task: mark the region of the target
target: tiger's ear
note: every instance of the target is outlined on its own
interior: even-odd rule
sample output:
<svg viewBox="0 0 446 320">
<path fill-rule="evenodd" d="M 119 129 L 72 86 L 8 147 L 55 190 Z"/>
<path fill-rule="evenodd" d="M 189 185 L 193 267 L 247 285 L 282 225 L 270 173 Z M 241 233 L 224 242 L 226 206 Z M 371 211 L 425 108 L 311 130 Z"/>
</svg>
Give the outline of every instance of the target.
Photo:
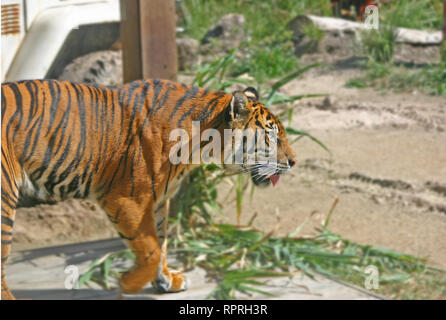
<svg viewBox="0 0 446 320">
<path fill-rule="evenodd" d="M 257 91 L 256 89 L 252 87 L 248 87 L 243 91 L 248 98 L 249 100 L 253 100 L 257 101 L 259 100 L 259 96 Z"/>
<path fill-rule="evenodd" d="M 237 91 L 233 93 L 233 96 L 229 106 L 228 115 L 228 119 L 227 119 L 229 123 L 231 128 L 238 128 L 244 125 L 249 119 L 250 111 L 247 106 L 248 101 L 248 97 L 242 92 Z"/>
</svg>

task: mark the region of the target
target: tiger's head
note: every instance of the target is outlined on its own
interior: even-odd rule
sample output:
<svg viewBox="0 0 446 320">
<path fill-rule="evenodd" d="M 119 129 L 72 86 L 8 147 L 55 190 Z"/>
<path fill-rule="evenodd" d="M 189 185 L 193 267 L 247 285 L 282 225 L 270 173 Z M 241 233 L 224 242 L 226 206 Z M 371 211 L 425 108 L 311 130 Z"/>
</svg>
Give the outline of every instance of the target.
<svg viewBox="0 0 446 320">
<path fill-rule="evenodd" d="M 242 161 L 224 165 L 225 170 L 231 173 L 249 172 L 253 183 L 258 186 L 267 186 L 272 183 L 274 187 L 279 180 L 280 175 L 289 171 L 296 162 L 296 156 L 290 145 L 286 136 L 285 130 L 279 119 L 270 112 L 263 104 L 259 102 L 259 97 L 257 92 L 254 88 L 250 87 L 242 91 L 233 92 L 233 96 L 226 115 L 226 120 L 230 129 L 244 133 L 243 134 L 242 140 L 238 147 L 234 146 L 233 152 L 241 154 Z"/>
</svg>

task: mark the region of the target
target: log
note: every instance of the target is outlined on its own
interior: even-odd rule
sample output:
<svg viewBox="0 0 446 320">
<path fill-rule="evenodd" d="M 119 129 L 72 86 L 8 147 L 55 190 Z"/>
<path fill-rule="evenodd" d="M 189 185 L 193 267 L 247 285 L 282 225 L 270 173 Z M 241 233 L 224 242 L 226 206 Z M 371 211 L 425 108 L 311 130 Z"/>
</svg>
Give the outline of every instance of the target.
<svg viewBox="0 0 446 320">
<path fill-rule="evenodd" d="M 396 28 L 396 43 L 404 43 L 414 45 L 440 45 L 442 40 L 442 31 L 431 31 L 419 30 L 404 28 Z M 327 17 L 322 17 L 311 15 L 306 16 L 320 29 L 324 31 L 354 32 L 356 34 L 363 30 L 367 30 L 364 23 L 356 22 L 337 18 Z"/>
</svg>

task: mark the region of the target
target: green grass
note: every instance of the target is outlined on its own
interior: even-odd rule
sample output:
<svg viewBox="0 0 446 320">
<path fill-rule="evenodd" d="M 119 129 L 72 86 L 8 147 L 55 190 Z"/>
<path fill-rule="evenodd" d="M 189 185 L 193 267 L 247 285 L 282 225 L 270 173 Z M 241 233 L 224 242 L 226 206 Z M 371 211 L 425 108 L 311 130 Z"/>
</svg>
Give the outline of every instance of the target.
<svg viewBox="0 0 446 320">
<path fill-rule="evenodd" d="M 269 36 L 276 35 L 281 31 L 289 20 L 300 14 L 311 13 L 319 15 L 331 15 L 329 1 L 323 0 L 229 0 L 223 1 L 219 0 L 181 0 L 180 3 L 180 17 L 179 24 L 184 27 L 187 35 L 197 39 L 202 39 L 208 29 L 220 19 L 224 14 L 233 13 L 243 14 L 246 19 L 246 28 L 251 37 L 254 42 L 258 42 Z"/>
<path fill-rule="evenodd" d="M 383 3 L 380 9 L 380 18 L 384 21 L 392 21 L 393 26 L 415 29 L 429 29 L 440 30 L 442 27 L 442 0 L 407 0 L 401 1 L 391 1 L 388 3 Z"/>
<path fill-rule="evenodd" d="M 411 68 L 394 64 L 393 60 L 395 41 L 395 27 L 403 27 L 419 29 L 441 29 L 442 23 L 442 0 L 408 0 L 406 1 L 392 1 L 381 6 L 380 11 L 380 29 L 361 32 L 361 42 L 364 55 L 368 58 L 365 75 L 349 80 L 346 85 L 350 87 L 361 88 L 372 87 L 382 91 L 389 90 L 399 92 L 418 90 L 422 92 L 434 95 L 446 95 L 446 62 L 428 65 L 421 68 Z"/>
<path fill-rule="evenodd" d="M 381 24 L 379 30 L 366 30 L 361 33 L 361 42 L 363 53 L 372 61 L 380 63 L 389 63 L 393 61 L 396 34 L 393 26 L 385 25 Z"/>
<path fill-rule="evenodd" d="M 442 62 L 425 66 L 417 69 L 409 68 L 402 66 L 396 66 L 392 64 L 372 63 L 366 67 L 365 75 L 351 79 L 345 84 L 349 87 L 360 88 L 372 87 L 382 91 L 407 92 L 412 91 L 415 89 L 427 94 L 445 96 L 446 94 L 446 62 Z"/>
<path fill-rule="evenodd" d="M 213 25 L 224 15 L 230 13 L 244 14 L 246 20 L 245 29 L 247 36 L 245 41 L 240 45 L 239 49 L 242 54 L 235 58 L 229 72 L 234 76 L 246 73 L 253 77 L 258 83 L 263 83 L 273 78 L 281 77 L 300 67 L 298 59 L 294 54 L 291 39 L 291 33 L 286 27 L 288 22 L 298 15 L 311 13 L 317 15 L 332 16 L 330 1 L 326 0 L 215 0 L 178 0 L 179 25 L 184 27 L 186 35 L 201 40 L 209 28 Z M 442 0 L 407 0 L 384 3 L 380 8 L 380 14 L 381 28 L 379 32 L 374 31 L 363 34 L 363 44 L 364 52 L 376 62 L 383 63 L 392 61 L 394 48 L 393 27 L 407 27 L 419 29 L 440 29 L 442 25 Z M 323 36 L 323 32 L 313 28 L 303 31 L 318 42 Z"/>
<path fill-rule="evenodd" d="M 255 49 L 246 49 L 247 55 L 243 58 L 238 60 L 236 65 L 232 71 L 233 75 L 240 75 L 246 73 L 255 78 L 257 82 L 262 83 L 272 78 L 279 77 L 299 67 L 298 60 L 294 54 L 291 43 L 280 45 L 269 45 L 266 43 L 259 48 Z"/>
<path fill-rule="evenodd" d="M 329 1 L 319 0 L 304 0 L 300 1 L 290 0 L 267 0 L 263 1 L 247 0 L 229 0 L 225 1 L 211 0 L 182 0 L 180 7 L 180 15 L 179 24 L 185 28 L 185 34 L 194 38 L 201 40 L 209 28 L 213 25 L 224 15 L 230 13 L 244 14 L 246 20 L 245 27 L 246 39 L 241 45 L 239 49 L 242 54 L 235 60 L 230 72 L 235 76 L 246 73 L 255 78 L 257 82 L 262 83 L 272 78 L 280 77 L 294 70 L 300 66 L 297 58 L 294 54 L 290 31 L 286 27 L 287 23 L 298 14 L 310 13 L 322 15 L 327 15 L 331 13 Z"/>
</svg>

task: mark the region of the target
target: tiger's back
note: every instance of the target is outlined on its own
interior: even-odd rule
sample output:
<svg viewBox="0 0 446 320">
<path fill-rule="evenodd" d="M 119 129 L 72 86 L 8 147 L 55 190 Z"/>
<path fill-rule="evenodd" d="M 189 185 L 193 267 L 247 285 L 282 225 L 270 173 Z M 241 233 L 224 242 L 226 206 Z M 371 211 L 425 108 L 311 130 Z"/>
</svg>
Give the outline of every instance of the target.
<svg viewBox="0 0 446 320">
<path fill-rule="evenodd" d="M 5 155 L 23 169 L 22 175 L 13 177 L 29 192 L 36 192 L 40 198 L 57 201 L 68 198 L 88 198 L 103 197 L 106 190 L 113 184 L 112 177 L 120 175 L 119 182 L 133 182 L 139 162 L 144 161 L 143 152 L 155 147 L 159 141 L 143 141 L 144 133 L 151 140 L 163 140 L 165 132 L 160 132 L 160 124 L 166 117 L 160 116 L 163 112 L 170 116 L 176 110 L 162 110 L 164 106 L 176 106 L 170 100 L 177 101 L 183 97 L 184 102 L 204 93 L 204 89 L 179 85 L 172 82 L 155 80 L 139 81 L 119 87 L 111 87 L 63 82 L 52 80 L 35 80 L 2 84 L 2 146 L 5 146 Z M 155 150 L 151 160 L 157 163 L 162 163 L 154 157 L 161 156 L 162 150 Z M 188 91 L 197 91 L 194 95 Z M 172 128 L 163 128 L 169 132 Z M 151 146 L 142 146 L 147 142 Z"/>
</svg>

